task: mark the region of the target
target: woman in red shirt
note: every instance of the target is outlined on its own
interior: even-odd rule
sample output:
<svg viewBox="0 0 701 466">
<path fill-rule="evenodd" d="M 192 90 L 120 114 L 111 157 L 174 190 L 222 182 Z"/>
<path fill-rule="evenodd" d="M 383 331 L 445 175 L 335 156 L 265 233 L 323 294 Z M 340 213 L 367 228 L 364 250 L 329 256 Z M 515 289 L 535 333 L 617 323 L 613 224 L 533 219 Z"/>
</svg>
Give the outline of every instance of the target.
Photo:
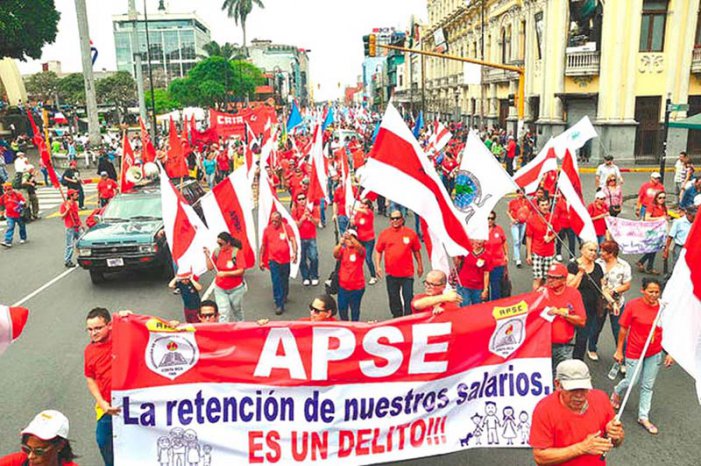
<svg viewBox="0 0 701 466">
<path fill-rule="evenodd" d="M 635 369 L 641 358 L 642 366 L 638 380 L 641 380 L 638 413 L 638 421 L 650 434 L 658 434 L 658 429 L 649 419 L 653 388 L 659 367 L 663 360 L 662 355 L 662 327 L 656 327 L 646 354 L 642 355 L 643 348 L 655 322 L 660 306 L 659 300 L 661 288 L 660 282 L 654 278 L 645 277 L 642 281 L 642 297 L 632 300 L 627 304 L 619 322 L 620 326 L 617 349 L 613 357 L 620 364 L 624 359 L 623 348 L 626 343 L 625 358 L 626 378 L 617 384 L 611 396 L 611 401 L 615 409 L 620 408 L 621 396 L 631 384 Z M 672 365 L 674 361 L 668 354 L 664 359 L 664 364 L 667 368 Z"/>
<path fill-rule="evenodd" d="M 372 259 L 375 242 L 374 219 L 373 204 L 371 200 L 367 199 L 363 199 L 356 207 L 356 211 L 352 220 L 352 224 L 358 234 L 358 239 L 365 248 L 365 261 L 371 276 L 368 284 L 373 285 L 377 283 L 376 270 Z"/>
<path fill-rule="evenodd" d="M 21 452 L 13 453 L 0 458 L 0 466 L 37 466 L 41 465 L 52 466 L 78 466 L 73 461 L 76 457 L 67 438 L 69 434 L 69 420 L 61 413 L 54 410 L 46 410 L 36 415 L 29 425 L 21 433 Z"/>
<path fill-rule="evenodd" d="M 558 189 L 555 199 L 556 199 L 553 217 L 553 223 L 557 223 L 559 229 L 557 234 L 559 239 L 556 244 L 556 255 L 555 259 L 560 262 L 563 262 L 562 248 L 566 240 L 570 262 L 576 259 L 576 247 L 575 245 L 576 235 L 571 226 L 568 204 Z"/>
<path fill-rule="evenodd" d="M 219 248 L 212 253 L 205 248 L 208 270 L 216 270 L 214 295 L 220 314 L 220 322 L 230 322 L 232 313 L 235 321 L 240 322 L 245 320 L 242 304 L 243 297 L 247 290 L 247 286 L 244 280 L 245 260 L 242 251 L 242 243 L 227 232 L 221 232 L 217 238 Z"/>
<path fill-rule="evenodd" d="M 488 219 L 489 231 L 489 237 L 486 244 L 486 249 L 492 259 L 492 269 L 489 274 L 489 299 L 494 300 L 502 298 L 502 281 L 504 276 L 507 272 L 508 256 L 508 245 L 505 233 L 501 226 L 496 224 L 496 215 L 493 210 L 489 215 Z"/>
<path fill-rule="evenodd" d="M 517 266 L 519 269 L 522 265 L 520 249 L 524 239 L 527 219 L 531 212 L 528 201 L 525 197 L 522 189 L 517 189 L 517 197 L 509 202 L 507 213 L 511 222 L 511 232 L 513 247 L 513 256 Z"/>
<path fill-rule="evenodd" d="M 363 264 L 365 257 L 365 249 L 361 243 L 357 240 L 357 232 L 352 229 L 347 229 L 344 233 L 339 244 L 334 247 L 333 254 L 334 258 L 340 261 L 340 266 L 338 272 L 339 285 L 338 294 L 338 304 L 340 319 L 345 321 L 349 321 L 348 310 L 349 306 L 351 311 L 350 320 L 356 322 L 360 320 L 360 307 L 365 288 L 365 282 L 363 272 Z"/>
<path fill-rule="evenodd" d="M 597 243 L 600 244 L 605 241 L 607 228 L 605 218 L 609 216 L 609 210 L 605 202 L 605 195 L 602 191 L 598 191 L 595 196 L 595 200 L 586 208 L 591 217 L 597 238 Z"/>
<path fill-rule="evenodd" d="M 663 190 L 655 195 L 653 202 L 645 212 L 644 221 L 653 221 L 663 219 L 667 220 L 669 218 L 666 203 L 666 193 Z M 659 275 L 658 271 L 654 269 L 654 261 L 656 256 L 656 252 L 651 252 L 643 255 L 641 259 L 636 263 L 637 267 L 640 272 L 646 272 L 655 275 Z M 647 262 L 647 267 L 644 266 Z"/>
</svg>

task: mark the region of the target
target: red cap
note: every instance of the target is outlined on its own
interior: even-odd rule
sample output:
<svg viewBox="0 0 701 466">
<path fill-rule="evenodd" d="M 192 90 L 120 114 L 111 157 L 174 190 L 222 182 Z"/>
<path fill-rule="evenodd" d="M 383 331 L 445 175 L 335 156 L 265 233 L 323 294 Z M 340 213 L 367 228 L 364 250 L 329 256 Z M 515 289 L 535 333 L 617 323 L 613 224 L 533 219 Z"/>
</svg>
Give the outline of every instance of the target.
<svg viewBox="0 0 701 466">
<path fill-rule="evenodd" d="M 15 340 L 19 337 L 27 321 L 29 312 L 27 308 L 21 307 L 10 307 L 9 309 L 10 319 L 12 323 L 12 339 Z"/>
<path fill-rule="evenodd" d="M 565 265 L 561 263 L 557 262 L 553 262 L 547 271 L 547 275 L 561 277 L 567 277 L 568 271 Z"/>
<path fill-rule="evenodd" d="M 73 189 L 68 189 L 67 194 L 67 196 L 70 196 L 74 194 L 79 194 L 79 192 L 77 190 Z"/>
</svg>

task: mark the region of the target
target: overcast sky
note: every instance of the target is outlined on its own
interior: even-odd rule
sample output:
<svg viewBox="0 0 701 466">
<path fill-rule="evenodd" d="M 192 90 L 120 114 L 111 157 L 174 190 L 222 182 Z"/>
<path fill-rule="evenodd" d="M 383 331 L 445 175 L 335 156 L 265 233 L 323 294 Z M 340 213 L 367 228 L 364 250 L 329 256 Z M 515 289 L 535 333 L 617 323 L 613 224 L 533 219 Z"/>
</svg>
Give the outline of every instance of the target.
<svg viewBox="0 0 701 466">
<path fill-rule="evenodd" d="M 426 15 L 426 0 L 263 0 L 265 9 L 255 8 L 247 23 L 247 38 L 249 42 L 255 38 L 312 49 L 310 55 L 311 79 L 322 87 L 314 90 L 316 100 L 339 97 L 344 85 L 354 84 L 360 74 L 363 57 L 362 36 L 375 27 L 395 27 L 405 31 L 412 13 L 423 19 Z M 18 63 L 23 74 L 41 71 L 41 63 L 50 60 L 60 60 L 64 72 L 81 72 L 74 0 L 54 0 L 61 17 L 55 43 L 45 46 L 41 60 Z M 89 23 L 91 39 L 100 52 L 94 69 L 116 70 L 114 43 L 111 15 L 127 13 L 128 0 L 87 0 Z M 168 10 L 174 12 L 196 12 L 210 28 L 213 41 L 222 42 L 242 43 L 242 30 L 221 9 L 222 0 L 166 0 Z M 148 12 L 156 12 L 159 0 L 147 0 Z M 143 0 L 136 0 L 138 11 L 143 12 Z M 336 86 L 341 82 L 341 90 Z"/>
</svg>

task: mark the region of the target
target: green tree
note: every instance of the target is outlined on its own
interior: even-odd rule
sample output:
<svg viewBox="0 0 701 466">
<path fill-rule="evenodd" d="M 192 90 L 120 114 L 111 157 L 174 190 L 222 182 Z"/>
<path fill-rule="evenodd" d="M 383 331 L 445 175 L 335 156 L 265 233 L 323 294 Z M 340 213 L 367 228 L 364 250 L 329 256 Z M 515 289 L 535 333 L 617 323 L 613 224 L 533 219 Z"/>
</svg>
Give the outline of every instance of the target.
<svg viewBox="0 0 701 466">
<path fill-rule="evenodd" d="M 0 5 L 0 52 L 0 58 L 9 57 L 24 60 L 28 58 L 39 59 L 42 54 L 42 49 L 45 44 L 54 42 L 57 34 L 57 26 L 60 16 L 54 5 L 54 0 L 1 0 Z"/>
<path fill-rule="evenodd" d="M 254 4 L 261 8 L 265 8 L 261 0 L 224 0 L 222 6 L 222 10 L 228 11 L 227 12 L 228 17 L 234 18 L 236 24 L 241 26 L 243 34 L 243 47 L 245 51 L 247 43 L 246 38 L 246 23 L 248 15 L 252 12 Z"/>
<path fill-rule="evenodd" d="M 215 41 L 212 41 L 203 45 L 204 55 L 198 55 L 197 57 L 201 59 L 216 56 L 225 58 L 227 60 L 237 59 L 243 57 L 243 49 L 237 45 L 227 42 L 221 45 Z"/>
<path fill-rule="evenodd" d="M 80 73 L 72 73 L 60 79 L 58 86 L 59 92 L 59 96 L 62 101 L 71 105 L 84 105 L 85 101 L 85 87 L 83 75 Z"/>
<path fill-rule="evenodd" d="M 121 116 L 127 114 L 129 105 L 135 103 L 137 98 L 136 93 L 136 83 L 129 72 L 123 71 L 119 71 L 96 82 L 96 89 L 98 101 L 115 105 L 117 112 L 119 121 L 123 121 Z"/>
<path fill-rule="evenodd" d="M 159 88 L 154 90 L 153 94 L 156 114 L 162 114 L 182 107 L 183 105 L 177 100 L 171 96 L 170 92 L 166 89 L 161 89 Z M 150 109 L 151 101 L 151 93 L 149 89 L 145 95 L 146 104 Z"/>
<path fill-rule="evenodd" d="M 54 72 L 50 71 L 46 71 L 44 72 L 36 73 L 25 79 L 25 86 L 28 94 L 36 99 L 45 101 L 48 100 L 55 100 L 59 92 L 59 84 L 60 80 Z"/>
</svg>

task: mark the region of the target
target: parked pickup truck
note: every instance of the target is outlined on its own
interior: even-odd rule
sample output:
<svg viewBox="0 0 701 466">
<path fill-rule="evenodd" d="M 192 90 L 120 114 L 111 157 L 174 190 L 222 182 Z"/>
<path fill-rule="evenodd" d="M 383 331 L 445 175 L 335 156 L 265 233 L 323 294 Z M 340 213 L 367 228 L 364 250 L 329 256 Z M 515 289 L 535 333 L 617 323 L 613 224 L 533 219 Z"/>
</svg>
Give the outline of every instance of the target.
<svg viewBox="0 0 701 466">
<path fill-rule="evenodd" d="M 131 192 L 117 194 L 107 206 L 99 218 L 99 222 L 84 233 L 77 242 L 78 264 L 90 272 L 91 281 L 95 284 L 103 283 L 106 273 L 140 269 L 149 269 L 168 279 L 173 277 L 172 260 L 163 229 L 160 188 L 157 184 L 140 187 Z M 192 204 L 205 193 L 195 180 L 184 182 L 180 188 L 184 197 Z"/>
</svg>

